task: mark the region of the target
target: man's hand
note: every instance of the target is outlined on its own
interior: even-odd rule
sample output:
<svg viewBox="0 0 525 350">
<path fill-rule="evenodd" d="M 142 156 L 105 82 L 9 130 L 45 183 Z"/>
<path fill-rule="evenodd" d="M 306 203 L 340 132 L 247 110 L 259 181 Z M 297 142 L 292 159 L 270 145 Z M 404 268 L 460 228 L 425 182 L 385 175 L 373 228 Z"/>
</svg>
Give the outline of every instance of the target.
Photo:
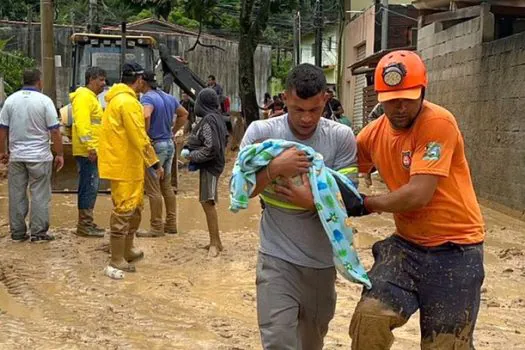
<svg viewBox="0 0 525 350">
<path fill-rule="evenodd" d="M 56 155 L 54 161 L 54 166 L 56 170 L 56 172 L 58 172 L 63 168 L 64 164 L 64 159 L 63 155 Z"/>
<path fill-rule="evenodd" d="M 309 180 L 308 175 L 303 173 L 301 176 L 302 184 L 296 185 L 288 178 L 283 179 L 285 184 L 279 185 L 275 185 L 275 191 L 278 195 L 292 204 L 311 211 L 316 211 L 316 209 L 311 189 Z"/>
<path fill-rule="evenodd" d="M 294 147 L 292 147 L 283 152 L 278 156 L 270 163 L 272 172 L 276 172 L 271 175 L 277 176 L 281 176 L 285 178 L 288 178 L 307 173 L 310 166 L 310 162 L 304 152 L 298 150 Z"/>
<path fill-rule="evenodd" d="M 0 154 L 0 162 L 3 164 L 8 164 L 9 158 L 9 154 L 7 153 L 4 153 Z"/>
<path fill-rule="evenodd" d="M 95 150 L 89 150 L 88 153 L 88 158 L 92 163 L 96 163 L 97 161 L 97 154 Z"/>
<path fill-rule="evenodd" d="M 160 181 L 161 180 L 164 178 L 164 170 L 162 166 L 159 166 L 158 169 L 155 170 L 156 174 L 156 175 Z"/>
</svg>

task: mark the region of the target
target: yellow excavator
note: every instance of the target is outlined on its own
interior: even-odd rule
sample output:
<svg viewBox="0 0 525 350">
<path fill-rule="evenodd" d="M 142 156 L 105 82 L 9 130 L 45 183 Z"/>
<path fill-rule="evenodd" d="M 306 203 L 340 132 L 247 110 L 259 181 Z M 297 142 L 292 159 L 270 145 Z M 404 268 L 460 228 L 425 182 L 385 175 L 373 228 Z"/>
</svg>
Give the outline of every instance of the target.
<svg viewBox="0 0 525 350">
<path fill-rule="evenodd" d="M 119 81 L 122 63 L 121 51 L 122 45 L 122 35 L 81 33 L 72 34 L 73 72 L 69 91 L 74 91 L 80 86 L 84 85 L 85 74 L 87 67 L 96 66 L 103 68 L 107 74 L 106 90 L 97 97 L 104 109 L 106 105 L 104 97 L 109 87 Z M 155 39 L 150 36 L 126 36 L 125 62 L 137 62 L 147 70 L 155 70 L 161 67 L 163 76 L 170 78 L 166 80 L 176 84 L 194 100 L 200 90 L 206 86 L 205 82 L 189 69 L 186 62 L 177 56 L 172 56 L 166 46 L 161 44 L 159 48 Z M 60 109 L 61 131 L 63 136 L 65 165 L 61 171 L 53 174 L 52 183 L 52 192 L 78 192 L 78 173 L 75 160 L 72 154 L 71 138 L 73 119 L 71 103 Z M 109 182 L 101 180 L 99 191 L 104 192 L 109 191 Z"/>
</svg>

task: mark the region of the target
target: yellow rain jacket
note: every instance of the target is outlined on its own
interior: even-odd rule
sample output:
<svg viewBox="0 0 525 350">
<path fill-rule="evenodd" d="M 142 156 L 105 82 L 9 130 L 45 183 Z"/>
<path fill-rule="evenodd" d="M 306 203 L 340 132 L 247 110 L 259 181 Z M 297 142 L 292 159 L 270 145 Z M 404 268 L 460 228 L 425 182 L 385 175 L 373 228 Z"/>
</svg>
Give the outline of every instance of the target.
<svg viewBox="0 0 525 350">
<path fill-rule="evenodd" d="M 88 88 L 84 87 L 79 87 L 76 91 L 70 94 L 70 99 L 72 107 L 73 120 L 72 131 L 72 143 L 73 155 L 87 157 L 89 149 L 97 151 L 100 128 L 103 111 L 95 93 Z"/>
<path fill-rule="evenodd" d="M 149 167 L 159 161 L 146 133 L 142 106 L 139 101 L 135 92 L 127 85 L 120 83 L 113 86 L 107 93 L 105 97 L 107 105 L 103 115 L 98 152 L 98 162 L 100 178 L 118 181 L 144 181 L 145 167 Z"/>
</svg>

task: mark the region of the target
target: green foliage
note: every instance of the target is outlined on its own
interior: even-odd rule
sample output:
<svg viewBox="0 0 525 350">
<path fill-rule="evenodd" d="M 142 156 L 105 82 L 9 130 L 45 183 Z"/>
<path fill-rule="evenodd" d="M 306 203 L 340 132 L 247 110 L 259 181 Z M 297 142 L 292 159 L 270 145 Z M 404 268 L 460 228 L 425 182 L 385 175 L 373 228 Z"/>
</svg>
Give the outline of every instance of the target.
<svg viewBox="0 0 525 350">
<path fill-rule="evenodd" d="M 28 6 L 33 8 L 34 17 L 38 17 L 39 8 L 40 0 L 0 0 L 0 19 L 19 20 L 25 20 L 27 16 L 28 10 Z"/>
<path fill-rule="evenodd" d="M 7 96 L 18 90 L 22 87 L 22 77 L 24 69 L 35 68 L 35 63 L 33 59 L 25 56 L 22 52 L 14 51 L 8 52 L 4 51 L 6 45 L 9 40 L 0 40 L 0 75 L 3 77 L 4 81 L 5 92 Z"/>
<path fill-rule="evenodd" d="M 184 12 L 181 8 L 173 8 L 169 14 L 168 19 L 168 21 L 176 24 L 190 28 L 198 28 L 199 26 L 199 22 L 193 19 L 186 17 L 185 13 Z"/>
<path fill-rule="evenodd" d="M 151 9 L 144 9 L 136 15 L 129 17 L 128 20 L 129 22 L 133 22 L 142 20 L 155 17 L 155 15 Z"/>
</svg>

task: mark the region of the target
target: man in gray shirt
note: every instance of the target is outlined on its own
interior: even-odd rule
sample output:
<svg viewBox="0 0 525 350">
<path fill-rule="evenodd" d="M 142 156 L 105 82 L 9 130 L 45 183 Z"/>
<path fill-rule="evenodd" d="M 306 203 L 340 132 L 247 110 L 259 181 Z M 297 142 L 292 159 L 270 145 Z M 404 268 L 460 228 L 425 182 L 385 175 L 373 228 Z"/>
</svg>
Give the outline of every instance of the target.
<svg viewBox="0 0 525 350">
<path fill-rule="evenodd" d="M 257 269 L 257 305 L 259 326 L 264 349 L 322 349 L 324 337 L 328 330 L 328 325 L 334 314 L 336 301 L 335 284 L 336 273 L 332 259 L 332 249 L 315 209 L 310 188 L 302 183 L 302 179 L 307 172 L 310 164 L 304 153 L 293 148 L 284 152 L 257 174 L 257 183 L 252 196 L 260 195 L 264 205 L 260 228 L 261 239 Z M 253 122 L 247 130 L 240 148 L 267 139 L 282 139 L 310 146 L 322 155 L 327 166 L 353 178 L 357 175 L 356 160 L 356 142 L 351 128 L 321 117 L 326 103 L 325 93 L 326 81 L 322 70 L 310 64 L 300 64 L 288 74 L 285 98 L 289 114 L 274 118 Z"/>
<path fill-rule="evenodd" d="M 37 69 L 25 71 L 23 77 L 25 87 L 7 98 L 0 114 L 0 160 L 4 163 L 9 162 L 8 172 L 9 216 L 11 237 L 15 241 L 24 241 L 28 239 L 27 230 L 25 219 L 29 210 L 29 203 L 27 193 L 28 187 L 31 194 L 31 205 L 30 230 L 32 242 L 43 242 L 55 239 L 48 234 L 49 224 L 49 203 L 51 199 L 51 181 L 53 157 L 50 148 L 50 134 L 56 151 L 55 166 L 58 172 L 63 166 L 63 151 L 57 111 L 51 99 L 40 92 L 42 88 L 41 73 Z M 6 152 L 7 135 L 9 135 L 9 153 Z"/>
</svg>

